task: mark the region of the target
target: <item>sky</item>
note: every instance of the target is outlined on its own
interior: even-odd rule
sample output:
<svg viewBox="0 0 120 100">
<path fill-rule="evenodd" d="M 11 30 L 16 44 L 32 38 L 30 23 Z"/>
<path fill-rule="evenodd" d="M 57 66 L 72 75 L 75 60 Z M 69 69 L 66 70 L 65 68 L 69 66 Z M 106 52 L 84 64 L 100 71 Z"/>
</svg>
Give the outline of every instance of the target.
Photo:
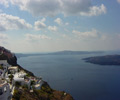
<svg viewBox="0 0 120 100">
<path fill-rule="evenodd" d="M 120 45 L 119 47 L 120 41 L 120 0 L 0 0 L 0 46 L 2 46 L 14 52 L 24 53 L 37 52 L 50 52 L 66 50 L 79 51 L 95 51 L 120 50 Z"/>
</svg>

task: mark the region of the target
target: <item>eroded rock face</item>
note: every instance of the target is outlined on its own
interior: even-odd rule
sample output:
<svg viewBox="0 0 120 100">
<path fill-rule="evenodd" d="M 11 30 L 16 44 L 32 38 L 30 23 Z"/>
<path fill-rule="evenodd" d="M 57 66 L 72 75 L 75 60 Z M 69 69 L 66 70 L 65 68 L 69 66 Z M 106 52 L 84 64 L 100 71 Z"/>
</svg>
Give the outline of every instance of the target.
<svg viewBox="0 0 120 100">
<path fill-rule="evenodd" d="M 0 46 L 0 60 L 7 60 L 7 62 L 11 65 L 16 66 L 17 64 L 17 59 L 15 55 L 13 54 L 15 53 L 13 53 L 9 50 L 5 48 Z"/>
</svg>

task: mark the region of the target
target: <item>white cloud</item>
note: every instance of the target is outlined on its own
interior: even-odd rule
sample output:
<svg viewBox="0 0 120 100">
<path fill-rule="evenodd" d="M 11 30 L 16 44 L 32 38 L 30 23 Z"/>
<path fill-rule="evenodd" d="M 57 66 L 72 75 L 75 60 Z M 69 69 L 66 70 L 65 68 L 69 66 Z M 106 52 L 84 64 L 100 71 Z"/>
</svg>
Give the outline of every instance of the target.
<svg viewBox="0 0 120 100">
<path fill-rule="evenodd" d="M 9 0 L 0 0 L 0 4 L 6 6 L 4 7 L 9 7 Z"/>
<path fill-rule="evenodd" d="M 48 26 L 48 29 L 51 31 L 57 31 L 57 27 L 55 26 Z"/>
<path fill-rule="evenodd" d="M 0 14 L 0 31 L 8 30 L 11 29 L 9 30 L 14 29 L 27 29 L 32 28 L 32 25 L 28 23 L 23 19 L 20 19 L 19 17 L 6 14 Z"/>
<path fill-rule="evenodd" d="M 66 21 L 65 25 L 69 25 L 68 21 L 67 23 Z"/>
<path fill-rule="evenodd" d="M 45 16 L 50 15 L 48 16 L 53 16 L 57 14 L 60 7 L 59 0 L 11 0 L 11 3 L 20 7 L 21 10 L 24 10 L 29 12 L 36 16 Z"/>
<path fill-rule="evenodd" d="M 92 16 L 96 16 L 102 14 L 104 14 L 106 12 L 106 8 L 102 3 L 100 6 L 92 5 L 92 1 L 90 0 L 10 0 L 11 4 L 19 6 L 20 9 L 23 10 L 27 11 L 31 13 L 35 16 L 54 16 L 61 13 L 65 15 L 65 16 L 74 15 Z"/>
<path fill-rule="evenodd" d="M 120 0 L 117 0 L 118 3 L 120 3 Z"/>
<path fill-rule="evenodd" d="M 36 21 L 34 24 L 36 30 L 42 30 L 40 29 L 46 28 L 46 24 L 44 22 L 47 20 L 44 18 L 40 21 Z"/>
<path fill-rule="evenodd" d="M 9 37 L 5 34 L 0 33 L 0 43 L 6 43 L 6 41 L 8 38 Z"/>
<path fill-rule="evenodd" d="M 68 35 L 64 34 L 60 35 L 64 38 L 69 38 Z"/>
<path fill-rule="evenodd" d="M 105 14 L 107 12 L 106 8 L 102 3 L 102 5 L 98 7 L 99 6 L 95 6 L 91 7 L 90 8 L 89 12 L 82 12 L 79 14 L 86 16 L 97 16 L 102 14 L 103 12 Z"/>
<path fill-rule="evenodd" d="M 46 20 L 46 18 L 44 18 L 40 20 L 42 21 L 40 22 L 45 22 Z"/>
<path fill-rule="evenodd" d="M 58 18 L 53 21 L 55 22 L 59 25 L 61 25 L 63 23 L 61 18 Z"/>
<path fill-rule="evenodd" d="M 0 31 L 5 31 L 6 30 L 4 26 L 2 26 L 1 22 L 0 25 Z"/>
<path fill-rule="evenodd" d="M 77 36 L 77 37 L 84 38 L 94 38 L 98 37 L 98 33 L 96 29 L 95 31 L 94 28 L 92 31 L 82 32 L 75 30 L 74 30 L 71 32 Z"/>
<path fill-rule="evenodd" d="M 0 33 L 0 40 L 7 39 L 9 37 L 5 34 Z"/>
<path fill-rule="evenodd" d="M 35 34 L 27 34 L 25 35 L 26 39 L 26 40 L 35 41 L 37 41 L 41 39 L 51 39 L 51 38 L 45 35 Z"/>
</svg>

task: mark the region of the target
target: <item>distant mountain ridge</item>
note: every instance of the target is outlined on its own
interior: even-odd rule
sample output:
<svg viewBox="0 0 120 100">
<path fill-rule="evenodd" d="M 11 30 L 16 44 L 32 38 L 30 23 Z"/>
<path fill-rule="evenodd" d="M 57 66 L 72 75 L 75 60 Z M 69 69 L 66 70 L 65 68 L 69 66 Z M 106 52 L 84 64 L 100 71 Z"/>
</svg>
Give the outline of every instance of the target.
<svg viewBox="0 0 120 100">
<path fill-rule="evenodd" d="M 61 51 L 50 53 L 47 54 L 58 54 L 56 55 L 62 54 L 66 54 L 70 55 L 75 54 L 86 54 L 99 53 L 103 53 L 103 51 L 70 51 L 64 50 L 66 51 Z"/>
<path fill-rule="evenodd" d="M 64 51 L 52 52 L 48 53 L 36 53 L 32 54 L 34 53 L 29 54 L 17 53 L 16 54 L 16 55 L 18 58 L 21 57 L 33 56 L 46 55 L 74 55 L 87 54 L 94 54 L 105 53 L 102 51 L 69 51 L 66 50 Z"/>
</svg>

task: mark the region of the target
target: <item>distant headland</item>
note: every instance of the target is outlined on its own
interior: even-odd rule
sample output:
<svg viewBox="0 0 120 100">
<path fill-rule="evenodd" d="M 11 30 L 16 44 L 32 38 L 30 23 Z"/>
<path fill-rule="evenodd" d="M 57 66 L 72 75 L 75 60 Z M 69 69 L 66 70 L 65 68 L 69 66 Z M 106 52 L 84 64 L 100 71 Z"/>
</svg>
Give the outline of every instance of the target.
<svg viewBox="0 0 120 100">
<path fill-rule="evenodd" d="M 120 55 L 107 55 L 103 56 L 98 56 L 85 58 L 82 60 L 86 60 L 84 61 L 95 64 L 104 65 L 120 65 Z"/>
</svg>

